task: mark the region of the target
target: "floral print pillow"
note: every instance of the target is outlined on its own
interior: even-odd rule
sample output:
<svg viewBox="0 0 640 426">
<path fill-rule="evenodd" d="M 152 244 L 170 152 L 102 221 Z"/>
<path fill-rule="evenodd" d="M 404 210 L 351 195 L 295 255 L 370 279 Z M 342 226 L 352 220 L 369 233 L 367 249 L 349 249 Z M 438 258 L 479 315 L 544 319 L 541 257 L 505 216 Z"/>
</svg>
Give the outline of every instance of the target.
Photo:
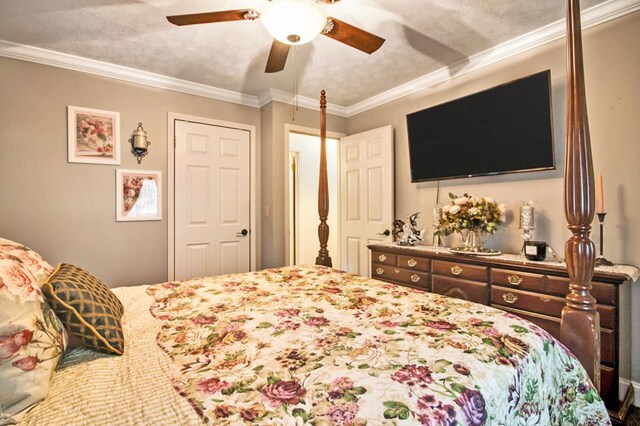
<svg viewBox="0 0 640 426">
<path fill-rule="evenodd" d="M 0 238 L 0 259 L 9 259 L 14 260 L 26 267 L 36 279 L 38 283 L 42 284 L 47 279 L 54 269 L 40 254 L 23 245 L 7 239 Z"/>
<path fill-rule="evenodd" d="M 7 257 L 0 257 L 0 425 L 16 423 L 28 408 L 42 400 L 46 395 L 51 377 L 58 364 L 66 345 L 66 334 L 60 322 L 43 298 L 37 279 L 24 263 Z"/>
</svg>

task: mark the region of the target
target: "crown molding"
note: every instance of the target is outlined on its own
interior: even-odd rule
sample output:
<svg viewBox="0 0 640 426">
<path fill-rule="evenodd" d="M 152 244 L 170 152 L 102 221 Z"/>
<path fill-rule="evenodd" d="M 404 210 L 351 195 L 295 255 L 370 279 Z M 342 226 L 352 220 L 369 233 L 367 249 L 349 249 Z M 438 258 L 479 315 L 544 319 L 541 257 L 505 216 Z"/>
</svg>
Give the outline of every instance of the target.
<svg viewBox="0 0 640 426">
<path fill-rule="evenodd" d="M 259 97 L 167 76 L 118 65 L 35 47 L 0 40 L 0 56 L 48 65 L 125 81 L 214 99 L 259 108 L 273 101 L 291 104 L 295 96 L 288 92 L 270 88 Z M 439 84 L 450 79 L 484 67 L 556 40 L 565 36 L 565 19 L 553 23 L 484 51 L 456 64 L 442 68 L 365 100 L 346 107 L 331 103 L 327 103 L 327 113 L 347 118 Z M 640 0 L 609 0 L 582 12 L 583 29 L 589 28 L 636 11 L 640 10 Z M 319 111 L 318 99 L 297 95 L 298 106 Z"/>
<path fill-rule="evenodd" d="M 259 98 L 259 103 L 261 107 L 273 101 L 289 104 L 297 103 L 297 106 L 313 110 L 319 110 L 319 98 L 317 99 L 298 95 L 296 100 L 292 93 L 275 89 L 269 89 L 262 94 Z M 342 117 L 347 117 L 348 113 L 347 108 L 339 105 L 327 102 L 326 109 L 327 113 L 330 114 Z"/>
<path fill-rule="evenodd" d="M 260 107 L 257 97 L 198 83 L 118 65 L 58 52 L 31 46 L 23 45 L 10 42 L 0 39 L 0 56 L 32 62 L 101 76 L 180 92 L 253 107 Z"/>
<path fill-rule="evenodd" d="M 442 68 L 404 84 L 347 107 L 347 117 L 350 117 L 441 83 L 450 79 L 484 67 L 564 37 L 566 33 L 565 18 L 503 43 L 485 51 L 472 56 L 465 60 L 447 67 Z M 633 12 L 640 10 L 640 0 L 609 0 L 586 10 L 582 12 L 582 28 L 586 29 L 609 21 Z"/>
</svg>

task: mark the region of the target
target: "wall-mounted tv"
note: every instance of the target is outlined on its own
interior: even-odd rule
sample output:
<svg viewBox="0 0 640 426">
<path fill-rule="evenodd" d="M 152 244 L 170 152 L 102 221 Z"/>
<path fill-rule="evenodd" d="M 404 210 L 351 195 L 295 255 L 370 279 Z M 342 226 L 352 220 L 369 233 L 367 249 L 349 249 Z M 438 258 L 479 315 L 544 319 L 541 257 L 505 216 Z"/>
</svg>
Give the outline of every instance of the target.
<svg viewBox="0 0 640 426">
<path fill-rule="evenodd" d="M 412 183 L 416 182 L 551 169 L 555 168 L 550 80 L 550 71 L 547 70 L 477 93 L 406 115 Z"/>
</svg>

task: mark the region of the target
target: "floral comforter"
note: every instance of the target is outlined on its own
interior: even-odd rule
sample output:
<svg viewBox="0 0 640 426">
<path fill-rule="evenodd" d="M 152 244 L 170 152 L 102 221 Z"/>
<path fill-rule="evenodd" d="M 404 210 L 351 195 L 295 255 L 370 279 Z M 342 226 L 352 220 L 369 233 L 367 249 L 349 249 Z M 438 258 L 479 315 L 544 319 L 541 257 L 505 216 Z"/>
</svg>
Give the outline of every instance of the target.
<svg viewBox="0 0 640 426">
<path fill-rule="evenodd" d="M 421 424 L 426 425 L 595 425 L 610 424 L 605 407 L 576 358 L 544 330 L 522 319 L 490 307 L 397 286 L 322 267 L 289 267 L 252 273 L 172 282 L 149 287 L 146 292 L 155 299 L 150 313 L 164 323 L 157 337 L 158 345 L 169 354 L 175 366 L 173 384 L 208 424 L 331 425 Z"/>
</svg>

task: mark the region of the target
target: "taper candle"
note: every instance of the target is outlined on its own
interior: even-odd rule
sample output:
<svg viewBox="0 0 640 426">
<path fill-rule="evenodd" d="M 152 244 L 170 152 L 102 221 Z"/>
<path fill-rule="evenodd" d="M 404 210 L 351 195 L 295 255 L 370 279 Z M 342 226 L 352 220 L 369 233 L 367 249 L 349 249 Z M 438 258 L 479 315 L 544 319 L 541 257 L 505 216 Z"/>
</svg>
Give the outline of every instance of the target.
<svg viewBox="0 0 640 426">
<path fill-rule="evenodd" d="M 598 190 L 597 197 L 598 201 L 597 206 L 597 213 L 605 213 L 604 206 L 603 183 L 603 178 L 602 174 L 598 174 Z"/>
</svg>

